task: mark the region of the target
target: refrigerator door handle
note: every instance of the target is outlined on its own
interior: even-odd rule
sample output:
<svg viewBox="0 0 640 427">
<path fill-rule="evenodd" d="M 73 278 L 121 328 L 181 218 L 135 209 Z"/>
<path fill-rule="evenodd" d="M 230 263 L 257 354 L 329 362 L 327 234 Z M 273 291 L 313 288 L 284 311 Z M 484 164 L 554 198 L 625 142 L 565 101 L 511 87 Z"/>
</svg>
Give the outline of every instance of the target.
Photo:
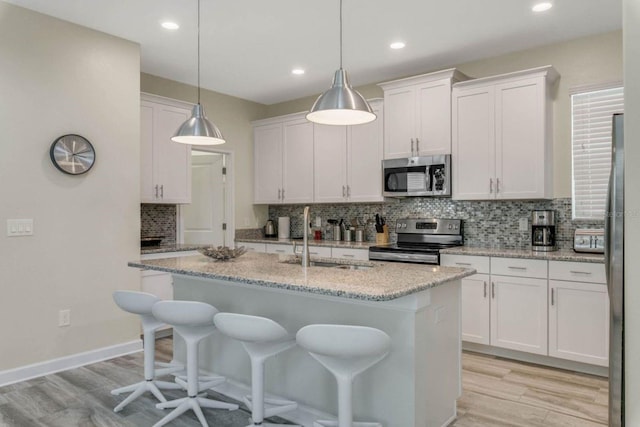
<svg viewBox="0 0 640 427">
<path fill-rule="evenodd" d="M 605 217 L 605 222 L 604 224 L 606 241 L 604 247 L 604 256 L 606 280 L 609 294 L 611 294 L 610 265 L 611 259 L 610 261 L 611 249 L 613 244 L 613 240 L 611 224 L 612 218 L 612 187 L 615 170 L 613 164 L 612 166 L 608 184 L 606 200 Z"/>
</svg>

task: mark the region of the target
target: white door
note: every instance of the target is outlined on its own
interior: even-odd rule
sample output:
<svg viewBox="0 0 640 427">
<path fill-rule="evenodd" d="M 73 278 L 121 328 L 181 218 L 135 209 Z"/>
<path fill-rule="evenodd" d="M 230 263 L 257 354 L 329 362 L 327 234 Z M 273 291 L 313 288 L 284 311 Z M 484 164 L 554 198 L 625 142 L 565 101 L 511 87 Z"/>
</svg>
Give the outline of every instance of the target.
<svg viewBox="0 0 640 427">
<path fill-rule="evenodd" d="M 346 131 L 346 126 L 314 125 L 314 202 L 345 202 L 347 197 L 347 150 Z"/>
<path fill-rule="evenodd" d="M 191 203 L 191 169 L 190 165 L 191 157 L 191 146 L 174 142 L 170 139 L 176 131 L 190 116 L 190 110 L 161 104 L 156 104 L 154 122 L 154 164 L 155 184 L 160 186 L 159 194 L 161 203 Z"/>
<path fill-rule="evenodd" d="M 444 79 L 423 84 L 417 87 L 416 92 L 416 119 L 417 123 L 416 136 L 416 150 L 420 156 L 431 155 L 451 154 L 451 84 L 449 79 Z"/>
<path fill-rule="evenodd" d="M 483 274 L 476 274 L 462 279 L 461 284 L 461 324 L 462 340 L 465 341 L 489 345 L 490 341 L 490 279 L 489 275 Z"/>
<path fill-rule="evenodd" d="M 495 86 L 496 122 L 496 197 L 506 199 L 525 199 L 540 198 L 545 196 L 545 125 L 544 108 L 545 86 L 544 78 L 533 78 L 502 84 Z"/>
<path fill-rule="evenodd" d="M 549 355 L 555 357 L 608 367 L 609 319 L 609 301 L 606 285 L 580 282 L 571 282 L 550 280 L 549 313 Z"/>
<path fill-rule="evenodd" d="M 547 280 L 528 278 L 500 276 L 491 275 L 491 345 L 516 350 L 539 354 L 547 355 L 547 327 L 548 323 L 547 310 Z"/>
<path fill-rule="evenodd" d="M 215 246 L 228 246 L 225 241 L 225 232 L 222 225 L 227 223 L 225 218 L 226 184 L 225 154 L 198 151 L 194 150 L 192 154 L 192 203 L 183 207 L 181 213 L 183 224 L 183 241 L 187 244 L 205 244 Z"/>
<path fill-rule="evenodd" d="M 494 117 L 494 99 L 493 88 L 490 86 L 465 90 L 453 90 L 452 123 L 453 199 L 466 200 L 495 198 L 495 140 Z"/>
<path fill-rule="evenodd" d="M 154 119 L 153 114 L 154 108 L 152 103 L 141 101 L 141 150 L 140 154 L 141 166 L 141 201 L 144 203 L 151 203 L 155 202 L 153 167 L 153 133 Z"/>
<path fill-rule="evenodd" d="M 254 203 L 258 204 L 277 203 L 281 203 L 282 181 L 282 145 L 283 129 L 280 123 L 270 125 L 258 126 L 254 127 Z"/>
<path fill-rule="evenodd" d="M 349 126 L 347 132 L 348 141 L 347 146 L 347 171 L 348 193 L 349 200 L 353 202 L 370 202 L 383 201 L 382 188 L 383 129 L 384 115 L 382 103 L 377 102 L 370 105 L 378 118 L 374 121 L 363 125 Z"/>
<path fill-rule="evenodd" d="M 309 203 L 313 202 L 314 179 L 314 143 L 313 139 L 314 133 L 314 128 L 313 123 L 303 119 L 287 122 L 283 124 L 283 179 L 283 192 L 282 203 Z"/>
<path fill-rule="evenodd" d="M 415 129 L 415 91 L 413 87 L 404 87 L 385 91 L 384 98 L 385 111 L 384 120 L 384 159 L 403 158 L 413 156 L 411 144 L 411 140 L 416 138 Z"/>
</svg>

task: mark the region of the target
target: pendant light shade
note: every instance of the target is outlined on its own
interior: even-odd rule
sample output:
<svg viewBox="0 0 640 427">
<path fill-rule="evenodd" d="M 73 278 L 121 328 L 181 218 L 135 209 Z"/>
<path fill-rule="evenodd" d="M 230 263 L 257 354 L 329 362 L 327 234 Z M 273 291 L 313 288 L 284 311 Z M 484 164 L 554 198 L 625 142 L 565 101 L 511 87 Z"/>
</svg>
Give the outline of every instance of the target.
<svg viewBox="0 0 640 427">
<path fill-rule="evenodd" d="M 200 0 L 198 0 L 197 19 L 198 19 L 197 32 L 198 46 L 197 44 L 198 72 L 198 102 L 193 108 L 191 117 L 181 125 L 171 140 L 178 143 L 197 145 L 217 145 L 224 144 L 225 141 L 218 127 L 207 119 L 205 115 L 204 109 L 200 102 L 200 94 L 201 90 L 200 85 Z"/>
<path fill-rule="evenodd" d="M 376 119 L 376 115 L 373 112 L 370 106 L 361 94 L 350 86 L 346 72 L 342 67 L 342 0 L 340 0 L 340 67 L 335 73 L 331 88 L 319 96 L 306 117 L 310 121 L 320 124 L 335 125 L 356 125 L 370 122 Z"/>
</svg>

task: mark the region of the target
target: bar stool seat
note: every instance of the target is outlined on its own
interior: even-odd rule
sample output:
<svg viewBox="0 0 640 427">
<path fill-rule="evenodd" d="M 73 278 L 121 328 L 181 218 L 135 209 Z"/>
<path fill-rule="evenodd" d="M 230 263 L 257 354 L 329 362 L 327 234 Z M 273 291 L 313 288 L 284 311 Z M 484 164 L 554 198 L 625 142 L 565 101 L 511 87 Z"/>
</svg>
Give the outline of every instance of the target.
<svg viewBox="0 0 640 427">
<path fill-rule="evenodd" d="M 354 377 L 377 363 L 385 357 L 389 350 L 391 341 L 389 336 L 381 330 L 369 327 L 345 325 L 330 325 L 319 324 L 302 327 L 297 333 L 296 338 L 297 344 L 308 352 L 335 376 L 338 386 L 338 421 L 320 420 L 314 422 L 314 427 L 327 427 L 331 426 L 344 427 L 382 427 L 382 424 L 375 422 L 353 422 L 352 393 L 352 382 Z"/>
<path fill-rule="evenodd" d="M 284 424 L 264 423 L 264 419 L 297 409 L 297 403 L 289 400 L 264 398 L 264 362 L 269 358 L 295 346 L 295 337 L 288 333 L 286 329 L 273 320 L 263 317 L 232 313 L 217 313 L 214 318 L 214 322 L 219 331 L 225 335 L 241 342 L 248 354 L 251 362 L 251 395 L 244 398 L 244 402 L 252 413 L 252 424 L 246 427 L 260 426 L 281 427 L 292 427 L 292 424 Z"/>
<path fill-rule="evenodd" d="M 177 372 L 185 368 L 179 364 L 161 363 L 155 362 L 155 331 L 165 324 L 153 317 L 152 308 L 155 303 L 162 300 L 158 297 L 152 294 L 142 292 L 121 290 L 113 292 L 113 299 L 117 306 L 127 312 L 139 315 L 141 319 L 143 334 L 144 368 L 144 380 L 140 382 L 112 390 L 110 394 L 117 395 L 129 392 L 132 393 L 113 409 L 118 412 L 146 392 L 150 392 L 161 402 L 167 402 L 159 389 L 180 389 L 180 385 L 176 383 L 156 380 L 157 377 Z M 156 369 L 155 365 L 159 366 L 163 369 Z"/>
<path fill-rule="evenodd" d="M 208 408 L 234 410 L 238 409 L 238 405 L 206 398 L 199 392 L 225 381 L 224 377 L 211 377 L 209 382 L 198 377 L 199 366 L 198 361 L 198 346 L 200 341 L 214 333 L 215 329 L 213 322 L 214 315 L 218 312 L 216 308 L 203 302 L 187 301 L 160 301 L 153 306 L 152 311 L 156 318 L 172 326 L 185 341 L 187 357 L 187 381 L 176 379 L 177 383 L 182 383 L 187 389 L 187 397 L 157 404 L 158 409 L 176 408 L 155 424 L 154 427 L 159 427 L 170 422 L 188 410 L 193 410 L 203 427 L 209 427 L 201 408 Z"/>
</svg>

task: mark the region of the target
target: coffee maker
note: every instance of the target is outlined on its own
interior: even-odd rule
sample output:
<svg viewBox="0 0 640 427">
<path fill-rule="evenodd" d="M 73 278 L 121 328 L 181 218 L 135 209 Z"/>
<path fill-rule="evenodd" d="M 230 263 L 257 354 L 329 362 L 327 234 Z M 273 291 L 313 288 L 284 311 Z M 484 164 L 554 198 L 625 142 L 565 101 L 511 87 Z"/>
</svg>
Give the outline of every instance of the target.
<svg viewBox="0 0 640 427">
<path fill-rule="evenodd" d="M 557 250 L 556 240 L 555 219 L 555 212 L 550 210 L 537 210 L 532 212 L 532 250 L 537 251 L 552 251 Z"/>
</svg>

